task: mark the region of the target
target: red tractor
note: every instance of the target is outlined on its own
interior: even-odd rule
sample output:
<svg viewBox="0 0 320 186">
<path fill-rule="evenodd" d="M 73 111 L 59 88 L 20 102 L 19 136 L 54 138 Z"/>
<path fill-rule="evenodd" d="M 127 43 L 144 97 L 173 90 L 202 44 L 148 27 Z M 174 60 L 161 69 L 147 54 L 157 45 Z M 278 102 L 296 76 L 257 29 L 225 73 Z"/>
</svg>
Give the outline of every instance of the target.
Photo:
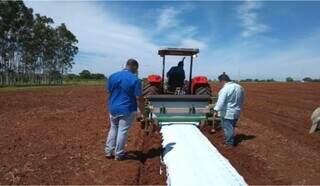
<svg viewBox="0 0 320 186">
<path fill-rule="evenodd" d="M 143 92 L 144 96 L 164 94 L 184 95 L 188 94 L 189 95 L 204 95 L 211 96 L 211 89 L 209 83 L 208 78 L 204 76 L 198 76 L 192 77 L 193 60 L 195 56 L 199 53 L 199 49 L 183 48 L 164 48 L 166 49 L 161 49 L 157 52 L 163 59 L 162 76 L 158 75 L 149 75 L 146 82 L 144 84 Z M 168 85 L 165 80 L 165 64 L 166 56 L 180 56 L 186 57 L 190 57 L 190 67 L 189 80 L 185 82 L 183 86 L 179 87 L 174 87 L 173 90 L 175 91 L 169 91 Z M 172 86 L 171 88 L 170 90 L 172 90 Z"/>
</svg>

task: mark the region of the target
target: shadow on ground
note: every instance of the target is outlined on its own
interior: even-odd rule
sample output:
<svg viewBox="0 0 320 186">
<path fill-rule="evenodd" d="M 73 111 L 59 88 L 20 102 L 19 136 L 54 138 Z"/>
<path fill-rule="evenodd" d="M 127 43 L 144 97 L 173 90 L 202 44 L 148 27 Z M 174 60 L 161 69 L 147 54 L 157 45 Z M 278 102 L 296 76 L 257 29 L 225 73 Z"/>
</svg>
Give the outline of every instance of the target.
<svg viewBox="0 0 320 186">
<path fill-rule="evenodd" d="M 162 149 L 162 147 L 158 147 L 160 148 L 153 148 L 149 150 L 149 151 L 145 153 L 142 151 L 128 151 L 127 154 L 128 155 L 127 158 L 129 160 L 136 160 L 142 162 L 140 163 L 145 163 L 147 159 L 151 159 L 155 157 L 160 156 Z"/>
<path fill-rule="evenodd" d="M 129 160 L 136 160 L 142 162 L 140 163 L 145 163 L 147 159 L 151 159 L 158 156 L 163 156 L 173 149 L 173 148 L 176 143 L 170 143 L 166 145 L 165 148 L 160 147 L 158 148 L 153 148 L 149 150 L 149 151 L 145 153 L 142 151 L 128 151 L 127 154 L 128 155 L 127 158 Z"/>
<path fill-rule="evenodd" d="M 257 137 L 254 135 L 239 134 L 238 133 L 235 137 L 235 145 L 238 145 L 244 141 L 251 140 Z"/>
</svg>

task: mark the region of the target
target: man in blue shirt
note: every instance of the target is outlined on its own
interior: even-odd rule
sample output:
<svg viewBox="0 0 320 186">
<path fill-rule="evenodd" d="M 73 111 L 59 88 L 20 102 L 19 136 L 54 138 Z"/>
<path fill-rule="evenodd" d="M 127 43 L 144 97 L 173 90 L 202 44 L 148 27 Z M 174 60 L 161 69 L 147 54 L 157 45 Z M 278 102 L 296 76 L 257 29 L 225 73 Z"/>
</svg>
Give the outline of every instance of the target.
<svg viewBox="0 0 320 186">
<path fill-rule="evenodd" d="M 126 154 L 124 148 L 127 141 L 128 132 L 132 124 L 135 119 L 135 114 L 138 106 L 143 118 L 144 106 L 144 102 L 142 94 L 141 80 L 139 80 L 137 76 L 138 72 L 138 62 L 133 59 L 129 59 L 124 70 L 115 73 L 110 76 L 108 80 L 107 89 L 109 93 L 109 97 L 108 104 L 110 115 L 110 129 L 107 137 L 105 151 L 107 158 L 115 157 L 116 160 L 122 160 L 126 158 Z"/>
<path fill-rule="evenodd" d="M 229 76 L 224 73 L 218 77 L 219 81 L 223 84 L 223 88 L 219 91 L 218 99 L 216 104 L 214 108 L 215 114 L 220 113 L 221 121 L 221 125 L 224 131 L 226 142 L 227 147 L 231 147 L 235 145 L 234 136 L 234 130 L 236 126 L 236 124 L 239 118 L 244 99 L 244 91 L 242 87 L 238 84 L 231 82 Z"/>
</svg>

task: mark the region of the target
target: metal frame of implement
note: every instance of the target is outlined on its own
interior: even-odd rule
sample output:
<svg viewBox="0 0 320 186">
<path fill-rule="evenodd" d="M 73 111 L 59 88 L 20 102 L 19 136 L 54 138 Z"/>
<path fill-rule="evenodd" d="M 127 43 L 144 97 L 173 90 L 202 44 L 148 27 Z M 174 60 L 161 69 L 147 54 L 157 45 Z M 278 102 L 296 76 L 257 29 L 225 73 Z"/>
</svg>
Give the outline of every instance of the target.
<svg viewBox="0 0 320 186">
<path fill-rule="evenodd" d="M 154 123 L 161 127 L 161 124 L 167 122 L 191 122 L 206 123 L 208 120 L 213 122 L 217 119 L 212 116 L 214 104 L 212 104 L 212 97 L 203 95 L 151 95 L 147 97 L 147 104 L 145 108 L 145 112 L 148 117 L 146 121 L 146 131 L 149 131 L 151 123 Z"/>
</svg>

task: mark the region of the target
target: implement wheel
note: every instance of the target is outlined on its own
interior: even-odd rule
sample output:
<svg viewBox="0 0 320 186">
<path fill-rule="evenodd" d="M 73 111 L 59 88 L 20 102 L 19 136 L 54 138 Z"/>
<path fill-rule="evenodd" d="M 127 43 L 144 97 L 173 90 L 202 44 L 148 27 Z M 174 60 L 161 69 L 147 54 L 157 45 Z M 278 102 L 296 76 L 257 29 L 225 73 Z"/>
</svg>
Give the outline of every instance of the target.
<svg viewBox="0 0 320 186">
<path fill-rule="evenodd" d="M 204 85 L 206 86 L 201 86 L 197 87 L 195 91 L 195 95 L 206 95 L 211 96 L 212 92 L 211 93 L 211 89 L 209 85 Z"/>
</svg>

